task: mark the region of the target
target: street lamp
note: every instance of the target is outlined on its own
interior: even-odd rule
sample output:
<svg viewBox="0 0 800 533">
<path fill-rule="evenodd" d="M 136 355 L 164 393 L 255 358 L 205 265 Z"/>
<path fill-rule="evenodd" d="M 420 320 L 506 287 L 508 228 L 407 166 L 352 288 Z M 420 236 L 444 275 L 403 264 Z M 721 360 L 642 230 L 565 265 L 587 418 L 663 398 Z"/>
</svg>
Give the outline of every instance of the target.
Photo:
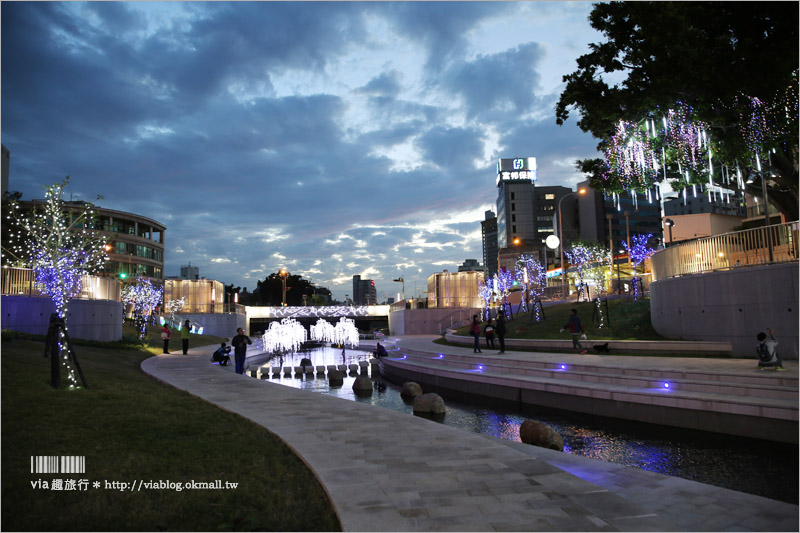
<svg viewBox="0 0 800 533">
<path fill-rule="evenodd" d="M 586 189 L 582 188 L 577 191 L 569 193 L 561 197 L 558 203 L 558 210 L 559 230 L 560 252 L 561 280 L 561 285 L 562 297 L 565 296 L 566 289 L 565 288 L 565 279 L 564 256 L 564 251 L 563 228 L 561 208 L 561 204 L 565 198 L 574 195 L 586 193 Z"/>
<path fill-rule="evenodd" d="M 283 267 L 279 272 L 279 274 L 282 278 L 282 306 L 287 306 L 286 299 L 286 279 L 288 275 L 288 271 Z"/>
<path fill-rule="evenodd" d="M 671 246 L 673 238 L 672 233 L 672 229 L 675 224 L 673 220 L 669 218 L 664 219 L 664 223 L 669 229 L 669 243 Z"/>
<path fill-rule="evenodd" d="M 402 285 L 402 299 L 405 300 L 404 287 L 404 278 L 402 277 L 400 277 L 396 279 L 393 279 L 393 282 L 400 282 Z"/>
</svg>

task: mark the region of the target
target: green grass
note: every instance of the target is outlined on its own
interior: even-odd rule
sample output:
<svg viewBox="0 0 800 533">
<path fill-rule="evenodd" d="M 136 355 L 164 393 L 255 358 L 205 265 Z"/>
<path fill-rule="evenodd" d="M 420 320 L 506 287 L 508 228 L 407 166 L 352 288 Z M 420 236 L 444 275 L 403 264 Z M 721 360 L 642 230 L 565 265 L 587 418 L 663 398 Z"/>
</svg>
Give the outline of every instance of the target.
<svg viewBox="0 0 800 533">
<path fill-rule="evenodd" d="M 301 460 L 267 429 L 152 379 L 140 370 L 141 361 L 160 349 L 160 338 L 146 349 L 131 349 L 76 343 L 76 353 L 90 388 L 75 391 L 53 390 L 49 383 L 49 360 L 43 358 L 44 342 L 4 334 L 2 348 L 2 531 L 155 531 L 160 530 L 205 531 L 225 530 L 338 531 L 342 530 L 323 488 Z M 235 490 L 145 490 L 134 492 L 91 487 L 94 481 L 141 481 L 226 481 L 240 484 Z M 85 455 L 86 474 L 43 475 L 30 473 L 31 455 Z M 31 480 L 88 479 L 88 491 L 57 491 L 31 488 Z M 197 338 L 198 343 L 213 344 L 206 338 Z"/>
<path fill-rule="evenodd" d="M 587 334 L 591 340 L 668 340 L 656 333 L 652 326 L 650 318 L 650 302 L 646 299 L 635 301 L 624 299 L 608 300 L 608 314 L 603 305 L 604 327 L 600 330 L 597 318 L 593 322 L 594 304 L 590 302 L 556 304 L 544 308 L 544 320 L 536 322 L 535 315 L 532 322 L 530 313 L 515 314 L 512 320 L 507 322 L 507 338 L 540 339 L 570 339 L 570 333 L 558 331 L 569 321 L 571 309 L 575 308 Z M 457 330 L 460 335 L 469 335 L 469 325 Z"/>
</svg>

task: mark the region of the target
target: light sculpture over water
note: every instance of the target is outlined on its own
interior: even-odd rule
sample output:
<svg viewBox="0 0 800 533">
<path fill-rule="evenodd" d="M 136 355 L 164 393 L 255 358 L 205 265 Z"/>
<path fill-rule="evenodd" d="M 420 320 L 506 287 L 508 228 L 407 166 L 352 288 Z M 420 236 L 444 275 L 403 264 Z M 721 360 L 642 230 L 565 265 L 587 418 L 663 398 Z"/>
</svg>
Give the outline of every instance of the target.
<svg viewBox="0 0 800 533">
<path fill-rule="evenodd" d="M 271 322 L 268 329 L 262 336 L 263 348 L 266 353 L 287 353 L 297 351 L 307 339 L 307 331 L 301 324 L 294 319 L 285 318 L 278 322 Z"/>
<path fill-rule="evenodd" d="M 316 324 L 312 325 L 310 328 L 312 340 L 316 340 L 325 343 L 329 343 L 334 342 L 335 332 L 335 327 L 327 321 L 321 318 L 319 318 Z"/>
<path fill-rule="evenodd" d="M 357 347 L 359 344 L 359 335 L 354 320 L 342 317 L 336 325 L 334 332 L 334 337 L 333 342 L 345 346 Z"/>
</svg>

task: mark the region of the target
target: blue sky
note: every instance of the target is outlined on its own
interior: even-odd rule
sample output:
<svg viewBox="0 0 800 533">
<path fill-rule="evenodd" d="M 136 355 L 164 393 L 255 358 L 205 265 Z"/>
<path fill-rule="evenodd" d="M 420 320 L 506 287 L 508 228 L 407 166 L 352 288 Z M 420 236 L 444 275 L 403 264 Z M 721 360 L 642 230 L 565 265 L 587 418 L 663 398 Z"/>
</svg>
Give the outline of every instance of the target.
<svg viewBox="0 0 800 533">
<path fill-rule="evenodd" d="M 571 186 L 585 178 L 574 170 L 574 160 L 595 156 L 596 140 L 576 127 L 574 117 L 564 126 L 556 126 L 553 108 L 563 86 L 562 76 L 576 69 L 575 59 L 601 38 L 586 22 L 592 5 L 586 2 L 231 2 L 2 2 L 2 142 L 11 152 L 10 189 L 23 192 L 23 199 L 43 197 L 43 187 L 71 175 L 67 193 L 89 202 L 101 194 L 103 207 L 145 215 L 166 225 L 165 274 L 178 275 L 180 266 L 191 263 L 205 277 L 254 289 L 257 281 L 284 267 L 330 289 L 339 300 L 352 293 L 352 275 L 375 279 L 379 300 L 397 295 L 401 287 L 391 279 L 404 276 L 407 296 L 423 291 L 430 273 L 456 269 L 467 257 L 482 260 L 480 224 L 486 210 L 496 208 L 495 165 L 499 157 L 536 156 L 540 184 Z"/>
</svg>

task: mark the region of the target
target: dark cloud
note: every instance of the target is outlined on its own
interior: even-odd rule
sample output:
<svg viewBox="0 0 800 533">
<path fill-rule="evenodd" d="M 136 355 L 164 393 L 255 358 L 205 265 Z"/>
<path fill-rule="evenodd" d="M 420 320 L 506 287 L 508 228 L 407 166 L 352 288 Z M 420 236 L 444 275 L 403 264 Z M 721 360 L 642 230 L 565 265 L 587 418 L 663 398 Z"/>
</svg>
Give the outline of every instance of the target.
<svg viewBox="0 0 800 533">
<path fill-rule="evenodd" d="M 379 294 L 400 290 L 391 280 L 400 275 L 422 287 L 429 274 L 481 256 L 479 220 L 495 200 L 494 159 L 512 154 L 536 155 L 542 175 L 574 180 L 574 173 L 558 165 L 566 157 L 591 157 L 595 144 L 573 126 L 556 127 L 554 121 L 529 118 L 551 105 L 553 96 L 539 96 L 544 45 L 522 42 L 489 53 L 471 39 L 483 24 L 506 15 L 537 10 L 536 4 L 456 2 L 173 2 L 2 2 L 2 142 L 11 152 L 10 186 L 28 198 L 43 196 L 43 187 L 71 175 L 68 193 L 87 201 L 103 194 L 102 207 L 137 213 L 166 224 L 166 274 L 173 275 L 187 262 L 200 266 L 202 276 L 250 287 L 281 266 L 310 276 L 343 298 L 351 275 L 365 273 L 379 284 Z M 409 59 L 396 50 L 417 54 Z"/>
<path fill-rule="evenodd" d="M 536 43 L 529 43 L 498 54 L 478 56 L 474 61 L 457 63 L 450 67 L 443 78 L 442 85 L 450 91 L 464 99 L 469 118 L 477 118 L 487 121 L 503 121 L 515 115 L 519 115 L 531 112 L 536 102 L 535 92 L 540 78 L 536 68 L 544 54 L 541 46 Z"/>
</svg>

